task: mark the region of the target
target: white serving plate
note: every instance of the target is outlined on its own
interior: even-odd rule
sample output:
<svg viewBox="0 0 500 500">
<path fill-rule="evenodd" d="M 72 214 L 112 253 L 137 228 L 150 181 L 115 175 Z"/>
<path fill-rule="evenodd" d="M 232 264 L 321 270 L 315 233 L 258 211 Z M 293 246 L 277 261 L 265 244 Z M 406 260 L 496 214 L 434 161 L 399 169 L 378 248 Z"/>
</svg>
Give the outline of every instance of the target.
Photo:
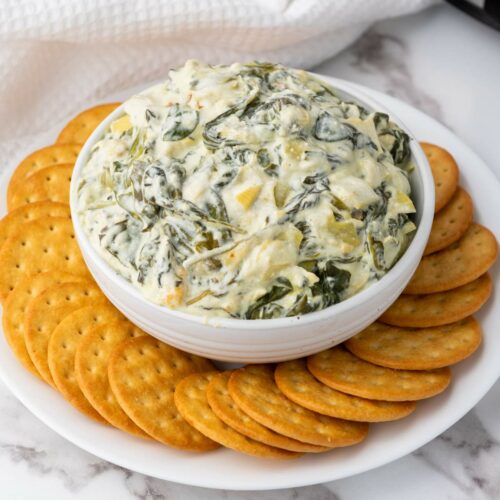
<svg viewBox="0 0 500 500">
<path fill-rule="evenodd" d="M 453 381 L 450 388 L 440 396 L 420 403 L 415 413 L 401 421 L 373 425 L 367 439 L 360 445 L 317 455 L 309 455 L 294 461 L 279 462 L 254 458 L 223 449 L 203 454 L 187 453 L 133 437 L 114 429 L 95 423 L 71 407 L 58 393 L 26 371 L 15 359 L 2 334 L 0 338 L 0 377 L 25 406 L 56 432 L 81 448 L 115 464 L 158 478 L 190 485 L 221 489 L 244 490 L 261 490 L 304 486 L 343 478 L 375 468 L 404 456 L 419 448 L 449 428 L 475 406 L 500 376 L 498 357 L 500 350 L 500 336 L 496 333 L 500 320 L 500 305 L 495 294 L 477 316 L 484 329 L 484 342 L 478 352 L 453 369 Z M 369 89 L 352 84 L 353 88 L 361 90 L 387 106 L 409 126 L 419 140 L 437 143 L 450 150 L 459 163 L 461 171 L 461 183 L 472 195 L 475 205 L 475 220 L 489 227 L 500 240 L 500 219 L 497 215 L 500 183 L 480 158 L 451 132 L 433 119 L 403 102 Z M 26 144 L 25 154 L 54 140 L 60 127 L 47 132 L 42 144 Z M 1 180 L 1 193 L 5 196 L 6 184 L 15 165 L 12 164 Z M 135 88 L 121 94 L 110 96 L 108 101 L 125 98 L 140 89 Z M 497 267 L 491 271 L 493 279 L 498 288 L 500 279 Z"/>
</svg>

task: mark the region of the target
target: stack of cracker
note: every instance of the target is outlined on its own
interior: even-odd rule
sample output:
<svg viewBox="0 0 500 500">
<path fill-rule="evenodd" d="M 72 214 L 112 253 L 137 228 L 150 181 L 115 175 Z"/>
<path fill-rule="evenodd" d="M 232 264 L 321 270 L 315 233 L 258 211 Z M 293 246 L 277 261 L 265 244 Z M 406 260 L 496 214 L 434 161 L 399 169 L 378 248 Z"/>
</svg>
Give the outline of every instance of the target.
<svg viewBox="0 0 500 500">
<path fill-rule="evenodd" d="M 443 392 L 452 380 L 449 366 L 466 358 L 477 349 L 481 340 L 481 328 L 472 315 L 487 301 L 493 287 L 487 271 L 497 256 L 497 241 L 487 229 L 472 222 L 472 200 L 458 184 L 458 169 L 451 155 L 437 146 L 423 144 L 436 180 L 436 215 L 425 255 L 404 293 L 377 322 L 343 344 L 303 359 L 264 365 L 249 365 L 238 370 L 218 371 L 211 361 L 178 350 L 150 336 L 128 321 L 105 297 L 88 272 L 75 239 L 69 211 L 69 185 L 74 162 L 88 135 L 118 104 L 100 105 L 78 115 L 61 132 L 56 143 L 27 156 L 13 173 L 7 195 L 9 214 L 0 221 L 0 298 L 3 303 L 3 330 L 13 352 L 26 369 L 54 388 L 80 412 L 101 423 L 139 437 L 189 451 L 208 451 L 222 446 L 257 457 L 281 459 L 297 458 L 305 453 L 319 453 L 361 442 L 367 436 L 369 424 L 404 418 L 415 410 L 417 401 Z"/>
</svg>

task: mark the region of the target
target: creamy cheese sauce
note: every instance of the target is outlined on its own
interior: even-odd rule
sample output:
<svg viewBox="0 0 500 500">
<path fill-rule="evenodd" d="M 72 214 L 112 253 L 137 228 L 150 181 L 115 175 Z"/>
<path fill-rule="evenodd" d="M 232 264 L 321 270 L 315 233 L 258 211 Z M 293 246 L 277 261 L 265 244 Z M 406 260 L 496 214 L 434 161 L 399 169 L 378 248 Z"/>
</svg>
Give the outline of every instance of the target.
<svg viewBox="0 0 500 500">
<path fill-rule="evenodd" d="M 78 190 L 78 216 L 93 246 L 112 268 L 138 288 L 149 301 L 198 315 L 255 319 L 291 316 L 319 310 L 352 296 L 380 279 L 395 263 L 406 248 L 416 227 L 411 216 L 416 211 L 409 195 L 409 137 L 383 113 L 368 113 L 361 105 L 341 100 L 332 88 L 305 72 L 269 64 L 234 64 L 230 66 L 211 66 L 189 60 L 182 68 L 171 72 L 167 81 L 129 99 L 124 106 L 125 115 L 114 121 L 94 148 L 82 173 Z"/>
</svg>

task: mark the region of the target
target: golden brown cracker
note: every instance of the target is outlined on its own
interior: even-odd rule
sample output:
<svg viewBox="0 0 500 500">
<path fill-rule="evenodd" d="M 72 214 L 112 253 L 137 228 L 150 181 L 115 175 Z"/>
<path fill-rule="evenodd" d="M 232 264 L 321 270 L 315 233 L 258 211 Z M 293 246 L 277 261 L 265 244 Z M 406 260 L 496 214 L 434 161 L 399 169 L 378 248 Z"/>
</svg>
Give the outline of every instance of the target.
<svg viewBox="0 0 500 500">
<path fill-rule="evenodd" d="M 53 386 L 55 386 L 48 364 L 47 354 L 50 336 L 60 321 L 66 316 L 76 310 L 89 305 L 94 306 L 101 305 L 109 302 L 94 282 L 89 281 L 74 283 L 64 283 L 52 285 L 31 300 L 27 307 L 25 317 L 25 337 L 27 350 L 34 364 L 46 382 Z"/>
<path fill-rule="evenodd" d="M 100 415 L 89 402 L 80 388 L 75 373 L 75 357 L 78 346 L 83 336 L 97 326 L 102 325 L 106 326 L 110 322 L 125 318 L 110 302 L 102 305 L 94 305 L 81 308 L 65 316 L 53 330 L 50 336 L 47 356 L 49 369 L 56 387 L 66 400 L 84 414 L 98 421 L 104 423 L 108 421 Z"/>
<path fill-rule="evenodd" d="M 368 430 L 367 424 L 336 419 L 313 412 L 293 402 L 280 391 L 275 382 L 273 368 L 268 365 L 249 365 L 234 372 L 231 377 L 228 384 L 230 395 L 240 408 L 251 417 L 266 427 L 276 432 L 300 441 L 331 448 L 356 444 L 366 437 Z"/>
<path fill-rule="evenodd" d="M 68 204 L 71 178 L 73 167 L 72 163 L 47 167 L 33 174 L 15 187 L 12 191 L 11 196 L 7 198 L 8 211 L 12 211 L 24 205 L 41 201 L 50 201 Z"/>
<path fill-rule="evenodd" d="M 490 297 L 492 290 L 492 282 L 490 276 L 486 273 L 473 281 L 448 291 L 422 295 L 401 295 L 379 319 L 383 322 L 394 326 L 423 328 L 449 324 L 463 319 L 479 310 Z"/>
<path fill-rule="evenodd" d="M 472 222 L 473 214 L 473 207 L 472 200 L 468 193 L 459 186 L 452 198 L 446 206 L 435 215 L 432 226 L 430 236 L 424 251 L 424 256 L 443 249 L 455 242 L 464 234 Z"/>
<path fill-rule="evenodd" d="M 42 169 L 53 165 L 68 164 L 74 164 L 80 151 L 82 144 L 55 144 L 43 148 L 36 151 L 27 156 L 18 166 L 13 173 L 10 179 L 6 197 L 10 198 L 11 193 L 18 184 L 26 178 Z"/>
<path fill-rule="evenodd" d="M 186 421 L 204 435 L 210 439 L 228 448 L 250 455 L 262 458 L 289 459 L 299 457 L 299 453 L 277 448 L 252 439 L 229 426 L 214 413 L 207 400 L 207 387 L 212 379 L 217 376 L 218 372 L 209 372 L 190 375 L 177 384 L 175 392 L 175 403 L 179 411 Z"/>
<path fill-rule="evenodd" d="M 62 144 L 75 143 L 84 144 L 88 138 L 98 125 L 113 111 L 122 103 L 110 103 L 95 106 L 84 111 L 75 116 L 61 131 L 56 141 L 57 144 Z"/>
<path fill-rule="evenodd" d="M 185 421 L 174 404 L 174 393 L 177 383 L 185 377 L 194 373 L 214 370 L 212 363 L 205 359 L 181 351 L 149 336 L 140 336 L 123 342 L 116 347 L 109 359 L 108 372 L 110 386 L 120 406 L 134 423 L 153 438 L 165 444 L 193 451 L 205 451 L 217 448 L 217 444 L 206 437 Z"/>
<path fill-rule="evenodd" d="M 473 223 L 459 240 L 441 251 L 423 257 L 417 269 L 403 293 L 408 294 L 423 294 L 440 292 L 452 289 L 471 282 L 478 278 L 490 268 L 496 259 L 498 251 L 498 245 L 494 235 L 486 227 Z"/>
<path fill-rule="evenodd" d="M 4 218 L 0 220 L 0 248 L 10 235 L 21 229 L 21 225 L 28 222 L 42 218 L 51 217 L 65 217 L 71 220 L 69 205 L 50 201 L 41 201 L 25 205 L 7 214 Z"/>
<path fill-rule="evenodd" d="M 212 377 L 207 389 L 206 394 L 210 407 L 217 417 L 230 427 L 240 433 L 254 440 L 274 447 L 297 452 L 311 452 L 315 453 L 319 452 L 328 451 L 330 448 L 318 446 L 298 441 L 277 433 L 265 427 L 250 417 L 239 408 L 229 394 L 228 384 L 232 371 L 225 371 Z"/>
<path fill-rule="evenodd" d="M 299 405 L 321 414 L 352 421 L 369 422 L 379 422 L 395 420 L 405 417 L 414 411 L 417 403 L 411 401 L 397 402 L 371 400 L 343 393 L 329 387 L 319 382 L 308 370 L 305 359 L 298 359 L 277 364 L 275 375 L 275 380 L 278 387 L 287 397 Z"/>
<path fill-rule="evenodd" d="M 31 360 L 27 350 L 24 334 L 24 320 L 27 307 L 32 298 L 38 295 L 47 288 L 53 285 L 68 282 L 74 282 L 80 280 L 77 276 L 66 273 L 52 271 L 33 275 L 26 275 L 22 276 L 15 288 L 9 295 L 3 306 L 2 323 L 5 336 L 10 346 L 16 357 L 29 371 L 43 380 L 43 379 Z"/>
<path fill-rule="evenodd" d="M 80 250 L 76 242 L 72 222 L 66 217 L 47 217 L 23 224 L 22 230 L 17 231 L 8 238 L 0 250 L 0 267 L 3 271 L 0 275 L 0 299 L 4 300 L 22 276 L 46 271 L 65 272 L 90 279 L 90 275 L 81 255 Z"/>
<path fill-rule="evenodd" d="M 436 145 L 427 143 L 420 143 L 421 146 L 429 162 L 434 180 L 435 188 L 435 212 L 439 211 L 449 202 L 458 186 L 459 174 L 459 169 L 454 159 L 450 153 L 444 149 Z"/>
<path fill-rule="evenodd" d="M 132 421 L 122 409 L 118 403 L 110 387 L 108 375 L 108 365 L 111 354 L 120 343 L 131 338 L 146 335 L 142 330 L 127 320 L 111 322 L 95 327 L 83 336 L 77 348 L 74 367 L 77 381 L 82 392 L 93 407 L 112 425 L 128 433 L 145 438 L 150 437 Z"/>
<path fill-rule="evenodd" d="M 447 325 L 436 327 L 411 329 L 391 326 L 376 322 L 346 342 L 346 347 L 359 358 L 381 366 L 402 370 L 427 370 L 440 368 L 457 363 L 471 355 L 479 346 L 481 342 L 481 327 L 473 317 L 469 317 L 463 320 Z"/>
<path fill-rule="evenodd" d="M 330 387 L 342 392 L 369 399 L 389 401 L 414 401 L 430 397 L 440 393 L 449 385 L 451 378 L 451 371 L 447 368 L 424 371 L 397 370 L 376 365 L 362 360 L 345 349 L 338 346 L 308 357 L 307 364 L 309 371 L 321 382 Z"/>
</svg>

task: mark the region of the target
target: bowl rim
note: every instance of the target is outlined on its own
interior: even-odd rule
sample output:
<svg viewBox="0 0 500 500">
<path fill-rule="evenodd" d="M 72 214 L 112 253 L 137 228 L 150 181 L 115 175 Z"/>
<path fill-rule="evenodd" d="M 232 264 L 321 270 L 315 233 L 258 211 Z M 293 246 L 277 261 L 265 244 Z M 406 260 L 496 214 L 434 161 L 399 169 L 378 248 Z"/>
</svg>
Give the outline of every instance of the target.
<svg viewBox="0 0 500 500">
<path fill-rule="evenodd" d="M 405 252 L 398 261 L 381 279 L 370 286 L 345 300 L 321 310 L 298 316 L 255 320 L 202 316 L 175 310 L 149 301 L 130 282 L 120 275 L 101 257 L 88 238 L 79 221 L 78 212 L 78 187 L 81 170 L 85 167 L 92 148 L 101 137 L 108 126 L 123 113 L 123 103 L 104 119 L 88 138 L 82 147 L 76 160 L 70 184 L 70 208 L 75 234 L 82 253 L 110 280 L 119 285 L 122 290 L 152 312 L 194 324 L 215 326 L 222 329 L 255 330 L 276 330 L 288 328 L 300 322 L 301 326 L 321 322 L 350 310 L 357 308 L 384 292 L 384 289 L 400 279 L 406 268 L 421 258 L 430 233 L 434 214 L 434 200 L 435 194 L 433 177 L 427 158 L 415 137 L 401 119 L 385 106 L 355 87 L 348 81 L 312 72 L 308 72 L 314 77 L 324 80 L 334 88 L 367 108 L 387 113 L 392 121 L 404 130 L 410 136 L 410 149 L 415 168 L 419 170 L 422 186 L 422 207 L 419 208 L 420 218 L 416 233 Z M 143 90 L 145 91 L 154 86 L 154 83 Z"/>
</svg>

